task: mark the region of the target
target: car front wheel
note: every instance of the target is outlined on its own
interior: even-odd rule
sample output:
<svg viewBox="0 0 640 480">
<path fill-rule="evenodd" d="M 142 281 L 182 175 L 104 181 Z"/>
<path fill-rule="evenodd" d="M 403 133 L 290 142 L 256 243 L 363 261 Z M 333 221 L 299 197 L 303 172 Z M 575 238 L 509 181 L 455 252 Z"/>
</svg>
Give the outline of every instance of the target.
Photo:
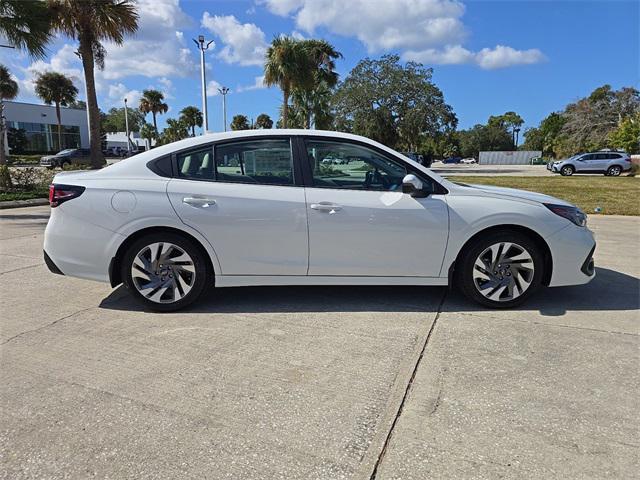
<svg viewBox="0 0 640 480">
<path fill-rule="evenodd" d="M 135 298 L 150 309 L 158 311 L 175 311 L 195 302 L 201 295 L 209 280 L 209 274 L 205 258 L 201 250 L 189 239 L 180 235 L 168 232 L 147 235 L 137 240 L 128 248 L 121 263 L 121 276 L 124 280 L 125 285 Z"/>
<path fill-rule="evenodd" d="M 565 166 L 563 166 L 560 171 L 561 175 L 564 176 L 572 176 L 575 170 L 573 166 L 569 165 Z"/>
<path fill-rule="evenodd" d="M 544 259 L 543 254 L 537 244 L 521 233 L 510 231 L 492 233 L 472 245 L 463 252 L 456 275 L 459 287 L 468 298 L 482 305 L 493 308 L 509 308 L 519 305 L 539 289 L 543 279 Z"/>
</svg>

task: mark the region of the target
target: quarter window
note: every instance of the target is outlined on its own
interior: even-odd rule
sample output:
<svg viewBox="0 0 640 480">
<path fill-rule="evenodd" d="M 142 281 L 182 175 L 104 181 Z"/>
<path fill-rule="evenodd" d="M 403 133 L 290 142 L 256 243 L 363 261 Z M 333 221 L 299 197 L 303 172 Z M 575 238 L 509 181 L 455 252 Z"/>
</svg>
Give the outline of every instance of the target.
<svg viewBox="0 0 640 480">
<path fill-rule="evenodd" d="M 213 155 L 212 146 L 210 145 L 201 149 L 181 153 L 177 155 L 177 160 L 179 176 L 193 179 L 210 180 L 214 180 Z"/>
<path fill-rule="evenodd" d="M 392 191 L 398 191 L 402 189 L 402 181 L 407 172 L 403 165 L 388 158 L 369 148 L 362 146 L 345 142 L 306 140 L 306 151 L 312 174 L 313 187 L 323 188 Z"/>
<path fill-rule="evenodd" d="M 293 172 L 293 166 L 290 139 L 268 139 L 266 140 L 253 140 L 222 144 L 215 146 L 216 180 L 224 182 L 245 183 L 275 185 L 293 185 L 294 181 Z"/>
</svg>

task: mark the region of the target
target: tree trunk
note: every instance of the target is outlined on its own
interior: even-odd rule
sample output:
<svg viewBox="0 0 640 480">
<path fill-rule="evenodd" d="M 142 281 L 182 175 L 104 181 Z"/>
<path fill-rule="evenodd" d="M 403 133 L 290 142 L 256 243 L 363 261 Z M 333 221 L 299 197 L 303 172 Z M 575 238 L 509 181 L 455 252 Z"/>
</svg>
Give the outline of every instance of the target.
<svg viewBox="0 0 640 480">
<path fill-rule="evenodd" d="M 283 127 L 284 129 L 288 128 L 288 101 L 290 93 L 288 88 L 284 88 L 283 91 Z"/>
<path fill-rule="evenodd" d="M 56 102 L 55 106 L 56 106 L 57 125 L 58 143 L 58 151 L 59 151 L 63 150 L 62 146 L 61 137 L 61 115 L 60 106 L 59 102 Z"/>
<path fill-rule="evenodd" d="M 154 128 L 156 131 L 157 132 L 156 114 L 156 113 L 157 112 L 152 111 L 153 122 Z"/>
<path fill-rule="evenodd" d="M 7 159 L 5 149 L 5 132 L 6 128 L 4 114 L 4 103 L 3 99 L 0 99 L 0 166 L 7 164 Z"/>
<path fill-rule="evenodd" d="M 192 137 L 195 137 L 195 125 L 192 125 Z"/>
<path fill-rule="evenodd" d="M 101 124 L 99 111 L 96 94 L 94 72 L 94 57 L 92 47 L 87 38 L 86 34 L 81 34 L 79 40 L 79 51 L 82 61 L 85 79 L 87 98 L 87 107 L 89 114 L 90 155 L 92 168 L 97 169 L 101 168 L 105 162 L 101 147 Z"/>
</svg>

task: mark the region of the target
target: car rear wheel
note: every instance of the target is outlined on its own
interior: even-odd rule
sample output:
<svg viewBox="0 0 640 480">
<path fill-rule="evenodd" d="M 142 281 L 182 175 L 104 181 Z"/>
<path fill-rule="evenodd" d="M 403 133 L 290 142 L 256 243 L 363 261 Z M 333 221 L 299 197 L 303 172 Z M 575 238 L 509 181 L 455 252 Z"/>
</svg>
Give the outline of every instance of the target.
<svg viewBox="0 0 640 480">
<path fill-rule="evenodd" d="M 183 308 L 197 300 L 201 295 L 208 281 L 209 274 L 206 260 L 201 250 L 188 238 L 172 233 L 159 233 L 144 236 L 133 243 L 125 253 L 121 266 L 121 276 L 124 280 L 125 285 L 135 298 L 150 309 L 158 311 L 173 311 Z"/>
<path fill-rule="evenodd" d="M 621 174 L 622 170 L 622 168 L 621 167 L 617 165 L 612 165 L 614 166 L 609 167 L 607 171 L 607 175 L 610 176 L 618 176 Z"/>
<path fill-rule="evenodd" d="M 544 258 L 541 250 L 537 244 L 521 233 L 506 230 L 502 232 L 491 233 L 465 250 L 459 262 L 459 268 L 456 269 L 458 285 L 468 298 L 482 305 L 493 308 L 510 308 L 521 304 L 539 289 L 543 278 Z"/>
<path fill-rule="evenodd" d="M 575 168 L 574 167 L 570 165 L 566 165 L 561 168 L 560 172 L 562 176 L 571 176 L 575 172 Z"/>
</svg>

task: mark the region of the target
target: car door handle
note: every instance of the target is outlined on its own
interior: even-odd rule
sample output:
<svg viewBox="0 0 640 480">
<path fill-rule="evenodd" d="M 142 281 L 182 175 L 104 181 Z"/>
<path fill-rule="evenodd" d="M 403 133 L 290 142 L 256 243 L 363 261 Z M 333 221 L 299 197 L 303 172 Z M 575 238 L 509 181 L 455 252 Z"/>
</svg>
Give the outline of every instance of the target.
<svg viewBox="0 0 640 480">
<path fill-rule="evenodd" d="M 200 207 L 207 208 L 216 204 L 216 200 L 211 198 L 205 197 L 183 197 L 183 203 L 196 207 Z"/>
<path fill-rule="evenodd" d="M 321 202 L 319 203 L 315 203 L 310 205 L 310 209 L 326 212 L 332 213 L 336 213 L 338 211 L 342 210 L 342 206 L 338 205 L 328 202 Z"/>
</svg>

